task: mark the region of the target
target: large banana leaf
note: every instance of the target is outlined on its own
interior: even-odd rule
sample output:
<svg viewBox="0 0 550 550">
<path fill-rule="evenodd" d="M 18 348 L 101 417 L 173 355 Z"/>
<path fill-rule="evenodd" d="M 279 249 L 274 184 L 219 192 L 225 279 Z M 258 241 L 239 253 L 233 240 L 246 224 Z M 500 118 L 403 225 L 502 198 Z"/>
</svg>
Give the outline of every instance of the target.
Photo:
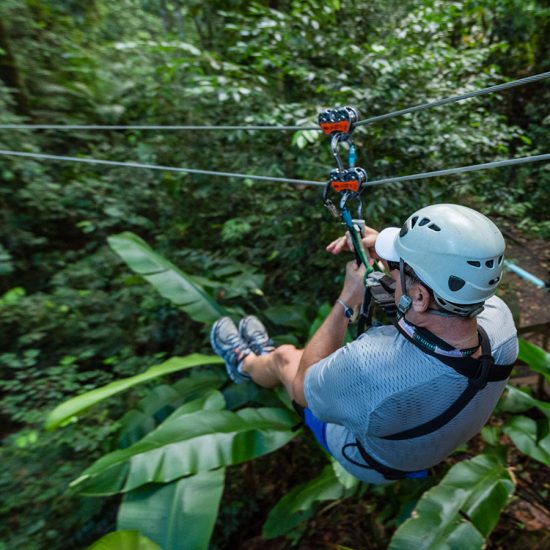
<svg viewBox="0 0 550 550">
<path fill-rule="evenodd" d="M 126 494 L 119 510 L 117 525 L 118 529 L 138 529 L 148 537 L 158 543 L 163 550 L 198 550 L 207 548 L 216 519 L 224 485 L 225 468 L 200 473 L 165 485 L 149 485 Z"/>
<path fill-rule="evenodd" d="M 340 499 L 350 496 L 355 492 L 355 488 L 358 483 L 357 479 L 348 489 L 340 482 L 332 465 L 327 465 L 318 477 L 296 486 L 280 500 L 270 512 L 263 528 L 262 536 L 266 539 L 274 538 L 285 534 L 300 523 L 313 515 L 317 502 Z"/>
<path fill-rule="evenodd" d="M 219 411 L 225 408 L 225 400 L 223 394 L 220 392 L 215 390 L 209 392 L 194 400 L 183 404 L 179 407 L 165 420 L 164 424 L 169 425 L 169 423 L 174 422 L 183 416 L 203 410 Z"/>
<path fill-rule="evenodd" d="M 500 514 L 514 490 L 514 482 L 507 468 L 494 456 L 481 455 L 453 466 L 439 485 L 426 492 L 419 501 L 410 518 L 400 526 L 394 535 L 389 546 L 390 550 L 417 550 L 421 548 L 429 548 L 435 550 L 468 548 L 473 550 L 482 548 L 484 541 L 496 524 Z"/>
<path fill-rule="evenodd" d="M 512 440 L 517 447 L 524 453 L 550 467 L 550 442 L 549 423 L 548 419 L 541 420 L 539 424 L 528 417 L 517 415 L 509 419 L 504 426 L 504 431 Z"/>
<path fill-rule="evenodd" d="M 219 371 L 194 371 L 187 377 L 172 385 L 166 385 L 162 384 L 152 389 L 145 398 L 140 401 L 135 409 L 128 411 L 121 420 L 121 429 L 118 441 L 118 448 L 125 448 L 138 441 L 164 420 L 178 406 L 185 401 L 206 394 L 227 382 L 227 375 Z M 233 384 L 231 386 L 239 387 L 248 385 L 246 384 L 237 385 Z"/>
<path fill-rule="evenodd" d="M 541 348 L 519 337 L 519 353 L 518 358 L 528 364 L 531 369 L 543 375 L 549 383 L 550 381 L 550 354 Z"/>
<path fill-rule="evenodd" d="M 82 413 L 97 403 L 141 383 L 169 374 L 201 365 L 207 365 L 224 363 L 222 359 L 217 357 L 198 354 L 194 354 L 184 357 L 174 357 L 163 363 L 151 367 L 141 374 L 116 381 L 68 400 L 57 407 L 49 414 L 45 425 L 46 429 L 50 430 L 60 426 L 65 422 Z"/>
<path fill-rule="evenodd" d="M 496 525 L 501 512 L 515 488 L 514 482 L 507 468 L 493 456 L 479 455 L 473 459 L 456 464 L 447 474 L 442 482 L 446 486 L 467 491 L 467 497 L 461 507 L 462 512 L 464 512 L 482 535 L 487 537 Z"/>
<path fill-rule="evenodd" d="M 144 241 L 136 235 L 130 232 L 124 232 L 108 238 L 109 245 L 127 264 L 132 270 L 142 276 L 157 289 L 160 294 L 182 308 L 193 320 L 204 323 L 211 323 L 227 313 L 214 299 L 210 297 L 194 279 L 180 270 L 170 262 L 159 255 Z"/>
<path fill-rule="evenodd" d="M 168 482 L 192 474 L 246 461 L 271 452 L 284 445 L 297 434 L 290 429 L 297 422 L 297 416 L 286 409 L 267 408 L 241 410 L 235 413 L 227 410 L 204 410 L 171 417 L 139 442 L 126 449 L 116 451 L 105 455 L 85 471 L 83 475 L 71 483 L 71 487 L 82 495 L 105 495 L 129 491 L 151 482 Z"/>
<path fill-rule="evenodd" d="M 107 534 L 87 549 L 90 550 L 163 550 L 162 548 L 148 538 L 140 534 L 140 532 L 136 530 L 130 530 L 128 531 L 117 531 Z"/>
<path fill-rule="evenodd" d="M 440 550 L 481 550 L 484 543 L 484 538 L 474 526 L 460 515 L 460 509 L 467 496 L 467 492 L 442 485 L 438 485 L 424 494 L 413 511 L 413 516 L 408 520 L 397 530 L 390 543 L 389 550 L 417 550 L 421 549 Z"/>
</svg>

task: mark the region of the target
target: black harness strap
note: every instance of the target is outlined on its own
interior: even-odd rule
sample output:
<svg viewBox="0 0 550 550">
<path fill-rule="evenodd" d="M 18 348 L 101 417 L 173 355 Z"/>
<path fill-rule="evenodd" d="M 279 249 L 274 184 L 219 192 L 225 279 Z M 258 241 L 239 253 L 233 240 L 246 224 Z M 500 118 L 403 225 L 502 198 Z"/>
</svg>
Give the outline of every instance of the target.
<svg viewBox="0 0 550 550">
<path fill-rule="evenodd" d="M 482 356 L 478 359 L 470 357 L 455 357 L 442 355 L 422 346 L 416 341 L 395 322 L 396 327 L 401 334 L 423 352 L 436 358 L 463 376 L 470 379 L 478 377 L 478 372 L 481 366 L 482 358 L 489 357 L 492 359 L 489 339 L 484 329 L 478 325 L 478 330 L 482 352 Z M 511 372 L 513 365 L 500 365 L 494 364 L 488 373 L 487 382 L 499 381 L 507 379 Z M 441 342 L 443 345 L 445 343 L 430 333 L 430 339 Z"/>
<path fill-rule="evenodd" d="M 365 332 L 366 327 L 371 325 L 372 321 L 373 307 L 373 301 L 370 287 L 366 286 L 364 291 L 363 298 L 359 315 L 357 327 L 356 338 Z"/>
<path fill-rule="evenodd" d="M 392 440 L 398 440 L 411 439 L 432 433 L 445 425 L 461 412 L 480 390 L 484 389 L 488 382 L 506 380 L 510 375 L 513 365 L 496 365 L 492 356 L 489 339 L 484 329 L 478 325 L 482 354 L 478 360 L 470 357 L 451 357 L 435 353 L 421 346 L 396 324 L 399 331 L 410 341 L 424 352 L 436 357 L 462 375 L 468 378 L 468 385 L 462 393 L 445 411 L 435 418 L 411 429 L 381 437 L 381 439 Z M 355 443 L 345 445 L 342 450 L 343 456 L 356 465 L 365 468 L 371 468 L 382 474 L 387 480 L 394 480 L 406 478 L 425 477 L 425 471 L 413 472 L 406 472 L 389 467 L 379 462 L 366 452 L 360 441 L 356 439 Z M 347 447 L 356 447 L 365 463 L 361 464 L 348 457 L 345 452 Z"/>
<path fill-rule="evenodd" d="M 413 428 L 381 437 L 381 439 L 392 440 L 398 440 L 411 439 L 423 436 L 438 430 L 449 422 L 463 410 L 479 391 L 486 387 L 487 382 L 507 380 L 514 365 L 495 365 L 491 352 L 489 339 L 483 327 L 478 327 L 481 344 L 482 354 L 480 359 L 451 357 L 433 353 L 421 346 L 397 325 L 396 326 L 406 338 L 425 352 L 436 357 L 462 375 L 468 378 L 468 385 L 462 393 L 447 409 L 434 419 Z"/>
</svg>

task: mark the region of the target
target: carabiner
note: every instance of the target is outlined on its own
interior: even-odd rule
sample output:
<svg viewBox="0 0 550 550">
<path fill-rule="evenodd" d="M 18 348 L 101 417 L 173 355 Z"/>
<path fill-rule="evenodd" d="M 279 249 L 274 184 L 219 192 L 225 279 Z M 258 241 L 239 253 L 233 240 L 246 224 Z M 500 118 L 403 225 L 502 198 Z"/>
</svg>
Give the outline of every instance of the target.
<svg viewBox="0 0 550 550">
<path fill-rule="evenodd" d="M 344 166 L 338 150 L 340 141 L 343 141 L 347 139 L 348 135 L 341 133 L 333 133 L 330 145 L 332 154 L 336 161 L 338 169 L 342 172 L 344 172 Z"/>
</svg>

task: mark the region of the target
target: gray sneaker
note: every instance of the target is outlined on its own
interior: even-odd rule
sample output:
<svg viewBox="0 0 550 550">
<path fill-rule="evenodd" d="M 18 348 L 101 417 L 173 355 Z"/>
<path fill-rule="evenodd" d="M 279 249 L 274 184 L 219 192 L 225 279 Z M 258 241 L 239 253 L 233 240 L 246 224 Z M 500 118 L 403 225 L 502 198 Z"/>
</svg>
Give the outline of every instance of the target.
<svg viewBox="0 0 550 550">
<path fill-rule="evenodd" d="M 275 349 L 274 342 L 270 339 L 265 327 L 257 317 L 253 316 L 247 316 L 242 319 L 239 324 L 239 333 L 241 338 L 248 346 L 252 352 L 259 356 L 260 355 L 271 352 Z"/>
<path fill-rule="evenodd" d="M 240 371 L 238 367 L 244 359 L 251 351 L 246 342 L 242 339 L 236 326 L 229 317 L 223 317 L 214 323 L 211 330 L 210 337 L 210 341 L 214 352 L 222 358 L 225 362 L 228 375 L 233 382 L 240 383 L 250 380 L 250 376 Z"/>
</svg>

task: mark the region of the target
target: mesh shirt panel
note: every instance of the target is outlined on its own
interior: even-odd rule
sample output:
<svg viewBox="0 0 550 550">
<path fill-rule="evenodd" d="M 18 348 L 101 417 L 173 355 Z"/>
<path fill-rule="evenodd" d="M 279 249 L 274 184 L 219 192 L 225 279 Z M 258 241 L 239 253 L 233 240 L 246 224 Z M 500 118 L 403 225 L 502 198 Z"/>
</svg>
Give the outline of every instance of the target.
<svg viewBox="0 0 550 550">
<path fill-rule="evenodd" d="M 433 357 L 426 354 L 409 342 L 392 326 L 372 328 L 359 339 L 337 351 L 308 370 L 305 381 L 305 395 L 310 409 L 321 420 L 340 425 L 342 429 L 327 428 L 327 438 L 330 449 L 339 459 L 339 449 L 347 442 L 357 437 L 369 453 L 385 464 L 402 470 L 415 470 L 429 467 L 443 460 L 458 446 L 478 433 L 489 417 L 505 386 L 505 381 L 489 383 L 452 421 L 437 431 L 422 437 L 400 441 L 386 441 L 379 437 L 414 427 L 438 416 L 460 395 L 467 385 L 467 379 Z M 478 322 L 488 333 L 495 362 L 509 365 L 515 361 L 518 351 L 516 331 L 510 311 L 500 298 L 494 297 L 487 301 L 485 310 L 478 317 Z M 341 459 L 344 467 L 361 477 L 345 460 Z"/>
</svg>

